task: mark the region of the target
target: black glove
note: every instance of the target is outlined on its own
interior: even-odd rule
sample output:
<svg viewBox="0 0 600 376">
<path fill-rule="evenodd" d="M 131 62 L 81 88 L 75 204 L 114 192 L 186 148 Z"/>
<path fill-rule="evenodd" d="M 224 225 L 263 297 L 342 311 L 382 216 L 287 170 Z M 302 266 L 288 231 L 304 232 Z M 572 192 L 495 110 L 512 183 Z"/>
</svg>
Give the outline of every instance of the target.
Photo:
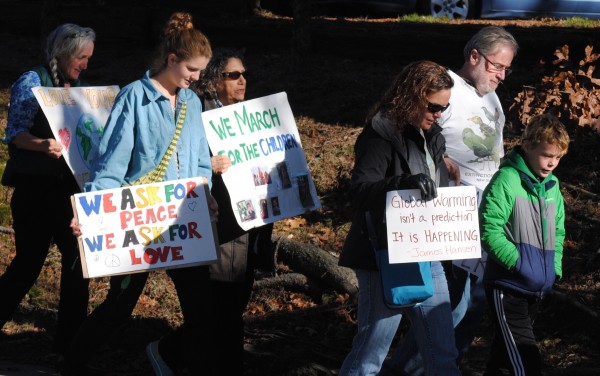
<svg viewBox="0 0 600 376">
<path fill-rule="evenodd" d="M 396 184 L 396 189 L 400 190 L 405 189 L 419 189 L 421 192 L 421 198 L 426 201 L 432 200 L 437 197 L 437 191 L 435 183 L 430 177 L 425 174 L 421 173 L 414 175 L 405 175 L 397 177 Z"/>
</svg>

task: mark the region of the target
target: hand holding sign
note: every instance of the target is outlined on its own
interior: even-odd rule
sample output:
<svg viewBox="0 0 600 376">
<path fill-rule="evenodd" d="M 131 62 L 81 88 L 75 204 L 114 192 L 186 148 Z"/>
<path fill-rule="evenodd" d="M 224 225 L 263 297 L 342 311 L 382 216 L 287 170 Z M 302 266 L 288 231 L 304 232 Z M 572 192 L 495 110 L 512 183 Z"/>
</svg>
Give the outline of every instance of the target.
<svg viewBox="0 0 600 376">
<path fill-rule="evenodd" d="M 437 195 L 437 191 L 435 182 L 428 176 L 422 173 L 414 175 L 411 175 L 407 177 L 403 176 L 396 177 L 396 189 L 400 190 L 407 189 L 416 189 L 420 190 L 421 194 L 421 198 L 426 201 L 434 199 Z"/>
</svg>

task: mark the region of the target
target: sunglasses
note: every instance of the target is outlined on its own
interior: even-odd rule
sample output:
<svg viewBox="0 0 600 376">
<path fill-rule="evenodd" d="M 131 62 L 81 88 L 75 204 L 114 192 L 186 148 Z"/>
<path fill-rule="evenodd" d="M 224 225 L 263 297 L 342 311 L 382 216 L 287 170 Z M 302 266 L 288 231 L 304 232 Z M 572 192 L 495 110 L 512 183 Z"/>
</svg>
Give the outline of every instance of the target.
<svg viewBox="0 0 600 376">
<path fill-rule="evenodd" d="M 223 72 L 222 75 L 224 78 L 232 80 L 236 80 L 240 78 L 240 76 L 243 76 L 245 80 L 247 77 L 248 72 L 247 71 L 241 72 L 237 71 L 233 71 L 231 72 Z"/>
<path fill-rule="evenodd" d="M 427 109 L 428 111 L 432 113 L 443 112 L 448 108 L 450 104 L 445 105 L 445 106 L 428 102 Z"/>
</svg>

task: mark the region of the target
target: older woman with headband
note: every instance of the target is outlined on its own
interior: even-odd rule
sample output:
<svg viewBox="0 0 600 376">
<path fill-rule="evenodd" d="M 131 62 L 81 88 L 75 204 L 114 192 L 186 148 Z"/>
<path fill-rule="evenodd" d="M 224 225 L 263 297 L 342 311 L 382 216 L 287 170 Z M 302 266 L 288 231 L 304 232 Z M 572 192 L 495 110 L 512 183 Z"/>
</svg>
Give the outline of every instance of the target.
<svg viewBox="0 0 600 376">
<path fill-rule="evenodd" d="M 78 76 L 86 69 L 94 51 L 95 34 L 93 30 L 72 24 L 63 24 L 51 32 L 47 38 L 45 64 L 23 73 L 11 87 L 10 109 L 4 142 L 8 143 L 10 158 L 2 179 L 2 184 L 14 187 L 11 204 L 16 251 L 15 257 L 0 279 L 0 328 L 5 324 L 38 277 L 52 243 L 56 244 L 61 253 L 61 284 L 57 334 L 55 340 L 55 351 L 63 353 L 87 314 L 88 296 L 88 281 L 83 278 L 77 241 L 69 226 L 72 215 L 70 196 L 81 191 L 63 156 L 63 147 L 54 137 L 48 122 L 31 89 L 36 86 L 55 87 L 72 87 L 85 85 Z"/>
</svg>

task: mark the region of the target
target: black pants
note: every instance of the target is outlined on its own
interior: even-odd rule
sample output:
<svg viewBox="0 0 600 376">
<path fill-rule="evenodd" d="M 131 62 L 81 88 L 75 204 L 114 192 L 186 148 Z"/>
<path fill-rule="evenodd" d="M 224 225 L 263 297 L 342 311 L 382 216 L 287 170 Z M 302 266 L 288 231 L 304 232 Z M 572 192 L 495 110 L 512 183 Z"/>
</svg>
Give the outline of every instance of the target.
<svg viewBox="0 0 600 376">
<path fill-rule="evenodd" d="M 173 269 L 167 271 L 176 288 L 184 320 L 184 324 L 160 340 L 159 350 L 162 356 L 172 368 L 179 369 L 187 368 L 192 375 L 213 375 L 213 348 L 210 343 L 212 336 L 212 308 L 209 302 L 212 300 L 211 288 L 207 266 L 198 266 L 185 268 Z M 88 361 L 93 352 L 89 349 L 105 346 L 113 335 L 128 322 L 148 277 L 148 273 L 137 273 L 126 276 L 111 277 L 108 295 L 104 302 L 93 311 L 83 324 L 72 344 L 68 359 L 70 368 L 76 370 L 82 368 Z"/>
<path fill-rule="evenodd" d="M 0 328 L 8 321 L 19 304 L 38 278 L 52 242 L 57 245 L 61 253 L 61 269 L 60 298 L 58 314 L 57 334 L 55 340 L 55 350 L 59 353 L 63 353 L 86 316 L 89 295 L 88 288 L 89 281 L 83 278 L 77 239 L 73 236 L 70 224 L 73 214 L 71 207 L 70 196 L 80 190 L 72 176 L 62 178 L 37 176 L 29 179 L 20 176 L 11 199 L 11 206 L 15 236 L 16 255 L 0 279 Z"/>
<path fill-rule="evenodd" d="M 217 370 L 219 375 L 243 375 L 244 335 L 244 329 L 243 314 L 250 299 L 255 277 L 254 276 L 255 269 L 260 268 L 266 271 L 273 271 L 274 265 L 271 237 L 274 224 L 268 224 L 251 230 L 246 234 L 220 246 L 221 255 L 226 254 L 225 260 L 230 264 L 228 268 L 222 265 L 216 270 L 211 267 L 211 275 L 213 290 L 213 303 L 215 318 L 215 330 L 213 343 L 216 351 L 215 356 Z"/>
<path fill-rule="evenodd" d="M 484 375 L 489 376 L 503 375 L 499 369 L 508 369 L 511 375 L 541 376 L 541 357 L 533 331 L 533 322 L 538 309 L 539 299 L 532 297 L 526 297 L 511 291 L 487 287 L 486 294 L 491 312 L 491 316 L 495 325 L 495 332 L 490 353 L 490 358 Z"/>
</svg>

